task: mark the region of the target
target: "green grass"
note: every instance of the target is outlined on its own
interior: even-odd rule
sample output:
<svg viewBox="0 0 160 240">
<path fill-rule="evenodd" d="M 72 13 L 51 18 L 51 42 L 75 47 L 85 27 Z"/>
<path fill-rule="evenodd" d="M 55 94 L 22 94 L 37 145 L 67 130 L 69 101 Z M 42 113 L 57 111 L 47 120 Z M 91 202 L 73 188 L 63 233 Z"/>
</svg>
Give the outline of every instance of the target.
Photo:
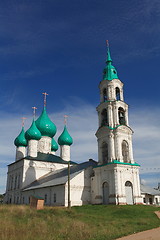
<svg viewBox="0 0 160 240">
<path fill-rule="evenodd" d="M 159 208 L 151 206 L 116 206 L 112 205 L 104 206 L 91 206 L 91 205 L 79 207 L 73 207 L 69 210 L 65 208 L 58 208 L 47 207 L 43 210 L 39 210 L 31 209 L 27 206 L 0 205 L 0 239 L 3 240 L 58 240 L 111 240 L 126 235 L 132 234 L 132 233 L 155 228 L 160 226 L 160 221 L 154 212 L 160 210 L 160 206 Z"/>
</svg>

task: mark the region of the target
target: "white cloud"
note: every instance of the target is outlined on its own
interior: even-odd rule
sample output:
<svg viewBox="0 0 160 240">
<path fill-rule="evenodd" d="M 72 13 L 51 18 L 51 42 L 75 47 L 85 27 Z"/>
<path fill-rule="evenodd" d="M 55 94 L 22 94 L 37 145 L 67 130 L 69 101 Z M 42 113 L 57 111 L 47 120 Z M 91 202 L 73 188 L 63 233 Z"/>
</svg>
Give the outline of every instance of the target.
<svg viewBox="0 0 160 240">
<path fill-rule="evenodd" d="M 156 186 L 159 181 L 160 183 L 160 152 L 159 148 L 160 140 L 160 129 L 159 125 L 160 113 L 159 109 L 150 108 L 149 112 L 147 108 L 140 108 L 135 111 L 130 111 L 130 124 L 134 131 L 133 139 L 134 147 L 134 155 L 135 161 L 139 163 L 141 166 L 142 171 L 141 172 L 143 181 L 146 181 L 147 184 Z M 55 139 L 60 135 L 63 130 L 63 117 L 65 114 L 69 115 L 68 122 L 68 129 L 72 137 L 73 137 L 74 143 L 71 148 L 71 156 L 73 161 L 80 162 L 86 161 L 90 158 L 97 160 L 97 141 L 95 135 L 98 125 L 98 119 L 96 111 L 94 106 L 78 100 L 74 99 L 73 104 L 66 104 L 65 108 L 61 111 L 50 114 L 50 117 L 56 125 L 58 130 Z M 0 143 L 0 160 L 2 168 L 0 170 L 0 183 L 1 181 L 0 191 L 5 192 L 6 177 L 7 165 L 14 161 L 15 155 L 15 148 L 13 144 L 14 139 L 19 133 L 21 129 L 20 124 L 19 116 L 15 115 L 5 114 L 4 112 L 0 114 L 4 117 L 0 119 L 0 130 L 1 134 Z M 32 117 L 28 116 L 26 123 L 25 129 L 27 129 L 31 123 L 31 118 Z"/>
</svg>

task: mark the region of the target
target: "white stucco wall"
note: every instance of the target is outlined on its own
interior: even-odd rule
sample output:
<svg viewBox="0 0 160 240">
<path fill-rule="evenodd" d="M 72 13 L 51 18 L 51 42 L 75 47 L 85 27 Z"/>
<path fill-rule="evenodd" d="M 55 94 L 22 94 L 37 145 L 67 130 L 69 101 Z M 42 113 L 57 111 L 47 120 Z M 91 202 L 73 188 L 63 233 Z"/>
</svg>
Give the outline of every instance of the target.
<svg viewBox="0 0 160 240">
<path fill-rule="evenodd" d="M 140 204 L 142 203 L 142 199 L 140 191 L 139 180 L 139 167 L 135 166 L 116 164 L 112 164 L 96 168 L 94 168 L 95 176 L 91 178 L 91 198 L 92 198 L 91 202 L 94 204 L 102 204 L 103 202 L 103 189 L 102 187 L 105 182 L 108 184 L 109 188 L 109 203 L 112 204 L 126 204 L 126 199 L 125 184 L 127 181 L 131 182 L 131 183 L 133 187 L 133 203 L 136 204 Z"/>
<path fill-rule="evenodd" d="M 38 152 L 45 153 L 46 153 L 46 154 L 51 152 L 51 138 L 46 136 L 42 136 L 40 140 L 38 142 Z"/>
<path fill-rule="evenodd" d="M 91 180 L 90 176 L 92 172 L 92 167 L 89 167 L 81 172 L 72 179 L 71 178 L 70 185 L 70 193 L 71 206 L 78 206 L 88 204 L 92 203 L 91 202 Z M 66 183 L 65 188 L 65 206 L 69 205 L 68 204 L 68 183 Z"/>
<path fill-rule="evenodd" d="M 20 159 L 25 157 L 26 155 L 26 147 L 22 146 L 18 147 L 16 149 L 16 161 L 20 160 Z"/>
<path fill-rule="evenodd" d="M 63 160 L 68 161 L 70 161 L 70 146 L 66 145 L 62 145 L 61 147 L 60 145 L 60 156 Z"/>
<path fill-rule="evenodd" d="M 27 186 L 34 181 L 44 175 L 52 171 L 65 168 L 67 167 L 67 164 L 61 164 L 49 162 L 37 161 L 32 160 L 28 160 L 24 159 L 26 160 L 21 160 L 14 163 L 8 166 L 7 182 L 6 193 L 5 202 L 12 203 L 20 203 L 22 198 L 21 193 L 21 189 Z"/>
</svg>

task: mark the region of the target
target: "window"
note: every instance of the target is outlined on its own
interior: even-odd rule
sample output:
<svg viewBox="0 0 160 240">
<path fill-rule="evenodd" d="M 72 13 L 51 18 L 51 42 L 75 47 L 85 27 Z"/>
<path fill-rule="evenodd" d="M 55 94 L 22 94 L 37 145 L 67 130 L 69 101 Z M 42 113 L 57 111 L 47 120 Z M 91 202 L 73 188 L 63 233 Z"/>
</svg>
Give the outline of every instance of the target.
<svg viewBox="0 0 160 240">
<path fill-rule="evenodd" d="M 105 88 L 103 91 L 103 100 L 104 102 L 107 101 L 107 93 Z"/>
<path fill-rule="evenodd" d="M 47 194 L 45 194 L 44 199 L 44 203 L 47 204 Z"/>
<path fill-rule="evenodd" d="M 108 116 L 107 111 L 108 110 L 104 109 L 101 114 L 101 120 L 102 118 L 101 122 L 101 126 L 108 126 L 109 125 L 108 120 Z"/>
<path fill-rule="evenodd" d="M 17 187 L 19 190 L 20 186 L 20 173 L 17 180 L 18 181 L 18 185 Z"/>
<path fill-rule="evenodd" d="M 152 204 L 152 198 L 149 198 L 149 203 Z"/>
<path fill-rule="evenodd" d="M 103 142 L 102 147 L 102 162 L 103 164 L 108 163 L 108 144 L 105 142 Z"/>
<path fill-rule="evenodd" d="M 146 203 L 146 198 L 143 198 L 143 203 Z"/>
<path fill-rule="evenodd" d="M 116 100 L 120 100 L 120 90 L 117 86 L 115 92 L 116 90 Z"/>
<path fill-rule="evenodd" d="M 17 176 L 15 176 L 15 180 L 14 189 L 18 188 L 17 187 Z"/>
<path fill-rule="evenodd" d="M 123 162 L 127 163 L 130 162 L 129 159 L 129 147 L 127 141 L 124 140 L 122 143 L 122 150 Z"/>
<path fill-rule="evenodd" d="M 12 175 L 11 180 L 11 191 L 13 188 L 13 181 L 14 179 Z"/>
<path fill-rule="evenodd" d="M 53 198 L 54 196 L 54 203 L 56 203 L 56 194 L 55 192 Z"/>
<path fill-rule="evenodd" d="M 120 107 L 118 110 L 119 122 L 120 125 L 125 125 L 126 124 L 125 117 L 125 113 L 124 109 Z"/>
</svg>

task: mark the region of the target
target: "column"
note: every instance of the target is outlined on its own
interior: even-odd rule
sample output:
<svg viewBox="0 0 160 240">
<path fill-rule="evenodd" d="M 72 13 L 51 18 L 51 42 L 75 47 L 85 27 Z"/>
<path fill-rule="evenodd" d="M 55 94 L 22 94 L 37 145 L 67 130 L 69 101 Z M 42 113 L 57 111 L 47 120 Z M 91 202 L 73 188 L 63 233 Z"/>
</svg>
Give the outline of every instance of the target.
<svg viewBox="0 0 160 240">
<path fill-rule="evenodd" d="M 114 148 L 115 150 L 114 143 L 114 135 L 111 131 L 111 134 L 109 136 L 109 140 L 110 154 L 110 161 L 112 162 L 115 158 L 115 153 Z"/>
<path fill-rule="evenodd" d="M 113 127 L 113 117 L 112 110 L 112 106 L 109 102 L 107 109 L 108 113 L 108 118 L 109 126 L 112 127 Z"/>
</svg>

